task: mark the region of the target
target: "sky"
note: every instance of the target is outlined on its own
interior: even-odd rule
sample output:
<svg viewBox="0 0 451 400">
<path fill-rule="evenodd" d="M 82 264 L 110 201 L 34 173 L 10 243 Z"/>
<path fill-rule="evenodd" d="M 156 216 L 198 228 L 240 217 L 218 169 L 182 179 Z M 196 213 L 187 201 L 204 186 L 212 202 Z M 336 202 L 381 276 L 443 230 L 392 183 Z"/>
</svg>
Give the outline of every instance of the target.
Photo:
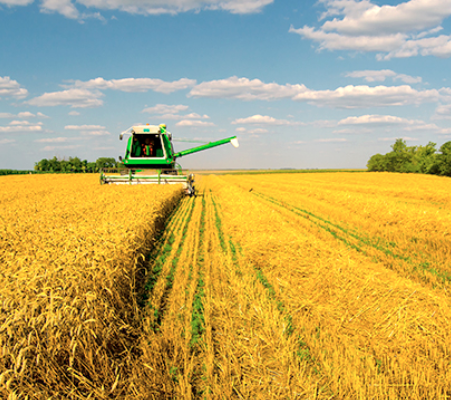
<svg viewBox="0 0 451 400">
<path fill-rule="evenodd" d="M 195 146 L 186 140 L 211 141 L 236 135 L 241 143 L 239 149 L 226 145 L 178 159 L 183 168 L 219 169 L 230 168 L 364 168 L 372 154 L 389 152 L 396 139 L 403 138 L 410 147 L 434 142 L 438 147 L 451 139 L 451 0 L 318 0 L 0 0 L 0 169 L 32 169 L 40 159 L 78 157 L 92 162 L 99 158 L 124 156 L 126 141 L 119 141 L 119 134 L 134 124 L 166 124 L 173 137 L 176 151 Z"/>
</svg>

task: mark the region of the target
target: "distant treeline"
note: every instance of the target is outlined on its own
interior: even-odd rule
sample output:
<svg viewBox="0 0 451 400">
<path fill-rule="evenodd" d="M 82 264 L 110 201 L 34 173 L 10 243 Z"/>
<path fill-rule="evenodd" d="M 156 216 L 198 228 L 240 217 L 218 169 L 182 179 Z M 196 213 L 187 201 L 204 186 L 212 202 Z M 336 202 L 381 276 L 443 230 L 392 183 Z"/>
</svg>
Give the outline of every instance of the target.
<svg viewBox="0 0 451 400">
<path fill-rule="evenodd" d="M 407 146 L 405 140 L 397 139 L 392 146 L 392 151 L 384 155 L 378 154 L 373 155 L 369 160 L 367 164 L 368 171 L 385 171 L 392 172 L 415 173 L 433 174 L 447 176 L 451 176 L 451 141 L 444 143 L 437 152 L 436 143 L 429 142 L 426 146 Z"/>
<path fill-rule="evenodd" d="M 37 173 L 37 171 L 23 170 L 4 169 L 0 169 L 0 175 L 9 175 L 28 174 L 32 174 Z"/>
<path fill-rule="evenodd" d="M 77 157 L 71 157 L 67 160 L 63 159 L 58 159 L 56 156 L 51 159 L 43 159 L 40 161 L 35 163 L 34 170 L 24 170 L 0 169 L 0 175 L 36 174 L 37 173 L 96 173 L 105 168 L 119 168 L 122 164 L 113 158 L 99 158 L 94 162 L 89 162 L 86 160 L 82 160 Z"/>
<path fill-rule="evenodd" d="M 67 160 L 64 159 L 60 160 L 55 157 L 51 159 L 43 159 L 35 163 L 34 170 L 38 172 L 63 173 L 95 173 L 100 171 L 100 169 L 107 168 L 117 168 L 119 163 L 113 158 L 104 158 L 106 157 L 99 158 L 94 162 L 89 162 L 86 160 L 82 160 L 77 157 L 71 157 Z"/>
</svg>

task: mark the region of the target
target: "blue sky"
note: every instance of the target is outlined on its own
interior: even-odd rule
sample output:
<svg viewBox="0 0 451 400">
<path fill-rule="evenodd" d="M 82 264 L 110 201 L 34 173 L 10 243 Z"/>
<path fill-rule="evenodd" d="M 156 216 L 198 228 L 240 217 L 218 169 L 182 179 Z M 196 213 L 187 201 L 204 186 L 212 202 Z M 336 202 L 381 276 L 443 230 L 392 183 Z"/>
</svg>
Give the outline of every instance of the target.
<svg viewBox="0 0 451 400">
<path fill-rule="evenodd" d="M 117 139 L 120 132 L 137 123 L 166 124 L 175 138 L 210 141 L 237 134 L 241 145 L 237 150 L 228 145 L 179 159 L 185 168 L 363 168 L 371 154 L 388 152 L 396 138 L 404 138 L 409 145 L 424 145 L 431 141 L 439 145 L 451 140 L 451 0 L 412 0 L 404 2 L 391 0 L 109 0 L 0 0 L 0 168 L 30 169 L 42 158 L 77 156 L 94 162 L 98 157 L 123 156 L 125 143 Z M 176 150 L 192 146 L 177 141 Z"/>
</svg>

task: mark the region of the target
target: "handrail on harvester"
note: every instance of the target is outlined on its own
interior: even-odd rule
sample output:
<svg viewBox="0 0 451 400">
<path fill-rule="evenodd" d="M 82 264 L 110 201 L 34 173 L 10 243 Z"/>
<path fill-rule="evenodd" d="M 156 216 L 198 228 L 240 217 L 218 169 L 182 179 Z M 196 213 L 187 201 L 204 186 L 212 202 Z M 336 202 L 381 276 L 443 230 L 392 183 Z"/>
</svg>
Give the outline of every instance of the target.
<svg viewBox="0 0 451 400">
<path fill-rule="evenodd" d="M 180 157 L 207 149 L 231 142 L 231 144 L 235 147 L 239 147 L 239 143 L 237 138 L 238 137 L 235 136 L 219 140 L 214 142 L 210 142 L 204 145 L 199 146 L 182 151 L 174 154 L 174 158 Z"/>
</svg>

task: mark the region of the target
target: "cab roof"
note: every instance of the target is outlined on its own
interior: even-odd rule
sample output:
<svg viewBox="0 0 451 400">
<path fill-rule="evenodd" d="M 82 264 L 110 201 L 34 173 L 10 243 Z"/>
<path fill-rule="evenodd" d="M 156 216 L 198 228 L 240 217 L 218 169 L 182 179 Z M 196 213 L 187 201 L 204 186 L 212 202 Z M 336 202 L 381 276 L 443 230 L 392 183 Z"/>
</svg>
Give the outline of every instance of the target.
<svg viewBox="0 0 451 400">
<path fill-rule="evenodd" d="M 134 134 L 160 134 L 161 132 L 161 126 L 153 125 L 136 125 L 138 126 L 133 126 L 132 129 L 131 133 Z"/>
</svg>

